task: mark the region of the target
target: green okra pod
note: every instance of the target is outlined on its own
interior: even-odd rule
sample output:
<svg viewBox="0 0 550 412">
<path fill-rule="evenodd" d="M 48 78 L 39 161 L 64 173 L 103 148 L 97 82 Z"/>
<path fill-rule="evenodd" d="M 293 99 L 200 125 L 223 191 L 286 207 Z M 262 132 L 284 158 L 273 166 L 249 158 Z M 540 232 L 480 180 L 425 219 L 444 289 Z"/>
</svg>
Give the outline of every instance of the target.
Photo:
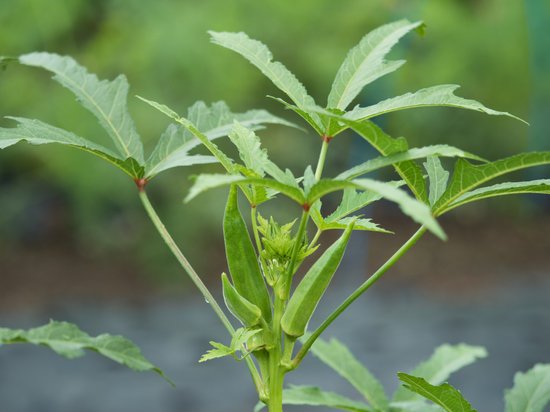
<svg viewBox="0 0 550 412">
<path fill-rule="evenodd" d="M 341 261 L 354 226 L 354 221 L 348 225 L 348 226 L 340 238 L 330 246 L 308 271 L 297 287 L 289 301 L 281 321 L 281 327 L 286 334 L 293 338 L 297 338 L 301 336 L 305 333 L 308 323 L 314 311 L 330 282 Z"/>
<path fill-rule="evenodd" d="M 262 274 L 259 265 L 256 254 L 245 223 L 238 206 L 237 188 L 234 184 L 230 189 L 223 222 L 225 249 L 229 270 L 234 287 L 239 294 L 251 303 L 257 306 L 261 311 L 263 317 L 268 323 L 271 319 L 271 302 L 267 288 Z"/>
<path fill-rule="evenodd" d="M 249 327 L 259 325 L 262 314 L 260 308 L 252 303 L 238 293 L 238 292 L 230 282 L 226 274 L 222 272 L 222 281 L 223 295 L 225 303 L 230 312 L 243 323 L 244 326 Z"/>
</svg>

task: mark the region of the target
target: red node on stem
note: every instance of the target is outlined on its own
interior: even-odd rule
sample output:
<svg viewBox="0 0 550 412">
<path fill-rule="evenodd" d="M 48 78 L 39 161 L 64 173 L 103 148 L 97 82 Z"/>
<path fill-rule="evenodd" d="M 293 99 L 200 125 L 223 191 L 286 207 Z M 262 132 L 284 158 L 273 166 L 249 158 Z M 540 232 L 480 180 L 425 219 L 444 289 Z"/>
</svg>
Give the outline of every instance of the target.
<svg viewBox="0 0 550 412">
<path fill-rule="evenodd" d="M 134 181 L 137 187 L 139 192 L 145 191 L 144 190 L 144 189 L 148 182 L 148 180 L 144 178 L 135 178 Z"/>
</svg>

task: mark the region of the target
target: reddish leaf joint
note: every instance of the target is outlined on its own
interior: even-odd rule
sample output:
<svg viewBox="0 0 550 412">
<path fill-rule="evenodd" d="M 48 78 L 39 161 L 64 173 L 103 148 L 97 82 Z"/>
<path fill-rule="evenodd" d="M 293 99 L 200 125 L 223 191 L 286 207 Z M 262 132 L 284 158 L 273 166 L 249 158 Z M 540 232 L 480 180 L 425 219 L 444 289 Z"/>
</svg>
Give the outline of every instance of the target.
<svg viewBox="0 0 550 412">
<path fill-rule="evenodd" d="M 307 203 L 303 203 L 305 204 L 302 204 L 302 207 L 305 212 L 309 212 L 311 205 Z"/>
<path fill-rule="evenodd" d="M 323 141 L 324 142 L 328 144 L 331 140 L 332 140 L 333 136 L 323 135 L 321 137 Z"/>
<path fill-rule="evenodd" d="M 135 178 L 134 181 L 137 187 L 139 192 L 145 191 L 144 190 L 144 189 L 148 182 L 148 180 L 144 178 Z"/>
</svg>

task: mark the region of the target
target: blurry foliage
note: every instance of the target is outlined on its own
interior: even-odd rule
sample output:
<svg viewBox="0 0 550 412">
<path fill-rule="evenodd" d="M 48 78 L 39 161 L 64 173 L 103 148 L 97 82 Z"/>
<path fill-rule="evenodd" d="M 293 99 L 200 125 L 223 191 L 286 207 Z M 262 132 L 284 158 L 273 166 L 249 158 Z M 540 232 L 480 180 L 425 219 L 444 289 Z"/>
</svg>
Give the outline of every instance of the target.
<svg viewBox="0 0 550 412">
<path fill-rule="evenodd" d="M 355 0 L 305 0 L 292 2 L 241 0 L 237 1 L 115 0 L 49 2 L 44 0 L 3 0 L 0 4 L 0 55 L 16 55 L 40 49 L 70 55 L 104 79 L 125 72 L 131 85 L 130 96 L 137 94 L 167 103 L 181 112 L 199 98 L 208 102 L 224 99 L 235 112 L 261 107 L 293 118 L 265 95 L 280 95 L 264 77 L 238 56 L 209 44 L 206 30 L 242 31 L 271 45 L 274 54 L 302 79 L 313 97 L 320 99 L 329 92 L 322 86 L 330 83 L 346 52 L 370 29 L 397 18 L 422 19 L 428 24 L 426 37 L 412 36 L 394 54 L 410 62 L 402 70 L 366 90 L 365 101 L 383 98 L 440 83 L 465 84 L 459 95 L 479 100 L 487 105 L 528 119 L 529 83 L 527 36 L 522 2 L 502 0 L 465 1 Z M 142 212 L 132 183 L 125 176 L 88 155 L 56 147 L 38 149 L 27 146 L 0 151 L 0 204 L 8 212 L 1 221 L 0 244 L 17 232 L 17 223 L 26 220 L 39 198 L 33 194 L 50 190 L 69 205 L 69 225 L 77 232 L 77 243 L 88 251 L 116 253 L 129 250 L 144 256 L 145 272 L 164 274 L 176 268 L 158 241 L 158 248 L 144 250 L 139 239 L 156 236 Z M 382 125 L 393 135 L 406 135 L 414 145 L 436 144 L 443 141 L 494 159 L 526 148 L 527 127 L 507 119 L 496 120 L 468 111 L 432 109 L 388 115 Z M 85 136 L 103 135 L 91 116 L 74 102 L 72 96 L 39 71 L 13 65 L 0 73 L 0 114 L 39 118 Z M 197 255 L 207 243 L 214 252 L 219 245 L 208 238 L 209 228 L 219 229 L 224 202 L 214 194 L 205 195 L 188 205 L 180 204 L 188 184 L 187 171 L 177 170 L 150 184 L 153 200 L 161 206 L 167 222 L 199 271 L 212 268 L 211 260 Z M 274 126 L 262 135 L 274 158 L 283 153 L 290 169 L 303 155 L 317 156 L 318 140 L 293 130 Z M 129 105 L 145 142 L 156 139 L 167 123 L 164 118 L 131 96 Z M 362 156 L 344 151 L 363 150 L 350 142 L 330 154 L 328 174 L 344 161 L 355 161 Z M 31 195 L 18 187 L 31 178 L 35 183 L 24 183 Z M 283 148 L 290 142 L 298 148 L 289 152 Z M 104 236 L 107 227 L 116 227 L 109 237 Z M 0 119 L 2 126 L 11 125 L 6 119 Z M 36 234 L 42 229 L 36 218 Z M 58 208 L 56 201 L 44 203 Z"/>
</svg>

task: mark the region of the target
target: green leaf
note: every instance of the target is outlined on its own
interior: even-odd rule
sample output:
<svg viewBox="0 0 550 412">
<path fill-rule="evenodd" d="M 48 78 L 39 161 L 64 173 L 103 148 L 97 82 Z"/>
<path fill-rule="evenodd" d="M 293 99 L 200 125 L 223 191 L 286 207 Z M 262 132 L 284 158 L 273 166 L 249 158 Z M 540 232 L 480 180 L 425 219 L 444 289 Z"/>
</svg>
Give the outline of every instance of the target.
<svg viewBox="0 0 550 412">
<path fill-rule="evenodd" d="M 508 182 L 481 188 L 468 192 L 458 198 L 445 210 L 446 212 L 459 206 L 475 201 L 497 196 L 520 194 L 525 194 L 529 193 L 534 194 L 550 194 L 550 179 L 541 179 L 537 180 L 516 182 Z"/>
<path fill-rule="evenodd" d="M 115 165 L 133 178 L 142 178 L 144 172 L 143 167 L 133 158 L 124 159 L 110 150 L 100 145 L 78 136 L 70 132 L 53 126 L 35 119 L 29 119 L 17 117 L 7 117 L 14 120 L 19 124 L 16 128 L 0 128 L 0 150 L 20 142 L 25 141 L 34 145 L 53 143 L 63 144 L 83 150 L 93 154 Z"/>
<path fill-rule="evenodd" d="M 157 366 L 156 367 L 143 357 L 138 347 L 128 340 L 120 336 L 115 336 L 107 334 L 102 334 L 96 337 L 91 337 L 79 329 L 76 325 L 65 322 L 52 321 L 47 325 L 27 330 L 13 330 L 5 328 L 0 328 L 0 344 L 29 343 L 48 347 L 60 355 L 71 359 L 83 356 L 85 349 L 94 351 L 116 362 L 124 365 L 136 371 L 155 371 L 170 383 L 172 383 Z"/>
<path fill-rule="evenodd" d="M 346 180 L 325 179 L 321 179 L 313 184 L 309 189 L 307 195 L 307 204 L 313 205 L 316 201 L 320 199 L 324 196 L 331 193 L 346 189 L 357 188 L 357 187 L 353 182 Z"/>
<path fill-rule="evenodd" d="M 395 186 L 395 184 L 368 179 L 356 179 L 351 181 L 322 179 L 311 188 L 309 195 L 306 202 L 311 205 L 320 198 L 326 194 L 341 190 L 350 188 L 359 189 L 371 192 L 398 204 L 403 213 L 409 216 L 417 222 L 423 225 L 434 234 L 442 239 L 446 238 L 445 234 L 437 222 L 432 215 L 431 211 L 427 205 L 417 200 L 412 198 L 403 191 Z"/>
<path fill-rule="evenodd" d="M 417 377 L 403 373 L 398 373 L 399 379 L 404 383 L 404 387 L 409 390 L 416 393 L 440 406 L 447 412 L 476 412 L 466 400 L 459 391 L 447 383 L 437 386 L 431 385 L 422 378 Z"/>
<path fill-rule="evenodd" d="M 225 345 L 217 342 L 211 341 L 208 343 L 215 349 L 211 349 L 201 356 L 198 363 L 201 363 L 210 360 L 227 356 L 232 356 L 237 360 L 241 360 L 244 358 L 237 358 L 234 354 L 238 351 L 243 352 L 243 357 L 248 355 L 248 353 L 244 347 L 244 344 L 253 336 L 261 332 L 261 329 L 238 328 L 234 334 L 230 346 Z"/>
<path fill-rule="evenodd" d="M 393 412 L 441 412 L 441 409 L 438 405 L 430 404 L 423 400 L 419 401 L 403 402 L 390 402 L 390 411 Z"/>
<path fill-rule="evenodd" d="M 267 123 L 293 126 L 292 124 L 263 110 L 253 110 L 238 114 L 232 113 L 227 105 L 223 102 L 216 102 L 209 107 L 203 102 L 199 101 L 189 108 L 187 116 L 190 122 L 210 140 L 228 135 L 235 120 L 250 129 L 255 130 L 262 128 Z M 147 176 L 153 176 L 170 168 L 214 161 L 211 157 L 197 155 L 193 156 L 189 155 L 189 151 L 199 145 L 200 141 L 189 131 L 181 126 L 170 125 L 163 134 L 146 163 Z"/>
<path fill-rule="evenodd" d="M 366 120 L 384 114 L 400 110 L 422 107 L 435 107 L 444 106 L 453 107 L 477 111 L 487 114 L 494 115 L 503 115 L 508 116 L 526 123 L 525 121 L 507 112 L 496 111 L 488 108 L 476 101 L 455 96 L 453 92 L 461 86 L 456 85 L 439 85 L 419 90 L 413 93 L 409 93 L 384 100 L 374 105 L 366 107 L 356 107 L 351 111 L 343 115 L 347 118 L 356 121 Z"/>
<path fill-rule="evenodd" d="M 463 344 L 453 345 L 446 344 L 437 348 L 429 359 L 417 366 L 414 370 L 410 372 L 411 374 L 425 379 L 434 385 L 442 383 L 449 378 L 451 374 L 473 363 L 478 359 L 488 356 L 486 350 L 482 347 Z M 393 398 L 393 401 L 408 401 L 419 400 L 418 396 L 399 387 Z"/>
<path fill-rule="evenodd" d="M 112 81 L 99 80 L 96 75 L 88 73 L 87 70 L 70 57 L 41 52 L 42 53 L 32 53 L 20 56 L 19 61 L 23 64 L 42 68 L 54 73 L 54 79 L 72 92 L 80 103 L 96 117 L 112 139 L 122 158 L 134 158 L 140 164 L 144 164 L 143 147 L 141 141 L 127 108 L 127 96 L 129 86 L 125 76 L 121 75 Z"/>
<path fill-rule="evenodd" d="M 355 223 L 353 230 L 370 231 L 382 233 L 394 233 L 381 227 L 370 219 L 360 218 L 353 216 L 340 219 L 336 221 L 326 222 L 328 221 L 324 220 L 319 223 L 316 222 L 318 228 L 323 231 L 328 230 L 342 230 L 346 228 L 353 220 Z"/>
<path fill-rule="evenodd" d="M 486 182 L 511 172 L 550 163 L 550 152 L 529 152 L 516 155 L 489 163 L 480 165 L 474 165 L 463 159 L 458 159 L 455 166 L 452 178 L 445 192 L 434 206 L 434 212 L 436 216 L 440 215 L 451 209 L 450 205 L 463 195 Z"/>
<path fill-rule="evenodd" d="M 348 217 L 347 216 L 373 202 L 382 198 L 380 195 L 369 192 L 359 192 L 351 188 L 343 189 L 343 195 L 341 203 L 333 213 L 324 218 L 321 213 L 321 201 L 319 200 L 314 203 L 310 210 L 310 215 L 318 229 L 322 231 L 338 229 L 345 229 L 354 218 L 355 220 L 354 230 L 359 230 L 372 231 L 384 233 L 392 233 L 380 227 L 369 219 L 363 219 L 358 216 Z"/>
<path fill-rule="evenodd" d="M 214 348 L 209 350 L 204 354 L 203 354 L 199 360 L 199 363 L 206 362 L 206 361 L 232 355 L 235 353 L 235 349 L 220 343 L 213 341 L 208 342 Z"/>
<path fill-rule="evenodd" d="M 334 222 L 347 216 L 357 211 L 382 198 L 381 194 L 365 191 L 358 191 L 353 188 L 343 189 L 342 200 L 338 206 L 330 215 L 325 218 L 325 221 Z"/>
<path fill-rule="evenodd" d="M 203 133 L 189 120 L 180 116 L 173 110 L 167 106 L 138 96 L 139 99 L 171 118 L 180 124 L 201 142 L 216 158 L 228 172 L 233 172 L 235 168 L 232 160 L 228 157 Z"/>
<path fill-rule="evenodd" d="M 340 109 L 344 110 L 366 85 L 383 76 L 396 70 L 404 64 L 405 60 L 391 61 L 385 60 L 385 57 L 402 36 L 423 24 L 419 22 L 411 23 L 405 19 L 379 27 L 363 37 L 357 46 L 351 49 L 337 73 L 329 95 L 327 107 Z"/>
<path fill-rule="evenodd" d="M 241 159 L 246 167 L 254 172 L 261 177 L 265 176 L 266 172 L 274 177 L 284 181 L 293 184 L 297 186 L 294 177 L 290 177 L 269 160 L 266 150 L 261 148 L 261 143 L 259 138 L 255 133 L 238 122 L 235 122 L 229 135 L 230 140 L 237 147 Z"/>
<path fill-rule="evenodd" d="M 303 109 L 284 100 L 285 99 L 277 98 L 279 97 L 267 96 L 282 104 L 285 108 L 293 111 L 305 120 L 309 124 L 310 124 L 315 131 L 321 136 L 325 134 L 325 129 L 323 124 L 331 122 L 330 120 L 320 112 L 325 112 L 325 110 L 319 107 L 315 106 L 315 110 L 311 110 L 311 106 L 307 109 Z"/>
<path fill-rule="evenodd" d="M 311 348 L 312 353 L 350 383 L 353 387 L 357 389 L 372 406 L 377 410 L 387 410 L 389 401 L 380 382 L 356 359 L 346 346 L 336 339 L 332 339 L 328 342 L 321 339 L 317 339 Z"/>
<path fill-rule="evenodd" d="M 343 121 L 357 133 L 371 144 L 377 150 L 384 156 L 388 156 L 397 153 L 407 151 L 408 147 L 407 141 L 402 137 L 395 139 L 386 134 L 377 126 L 371 122 L 355 122 Z M 392 165 L 410 189 L 416 198 L 424 202 L 428 201 L 426 186 L 422 169 L 414 161 L 403 161 Z"/>
<path fill-rule="evenodd" d="M 314 99 L 308 94 L 306 89 L 295 76 L 284 65 L 279 62 L 273 61 L 273 56 L 269 49 L 261 42 L 250 38 L 244 33 L 239 33 L 219 32 L 209 31 L 213 43 L 234 51 L 241 55 L 248 60 L 255 66 L 295 103 L 299 108 L 303 108 L 315 105 Z M 323 127 L 318 117 L 315 113 L 312 117 L 319 127 Z"/>
<path fill-rule="evenodd" d="M 192 155 L 188 153 L 192 148 L 196 147 L 200 142 L 183 127 L 170 124 L 162 134 L 150 157 L 148 159 L 145 167 L 146 171 L 145 176 L 150 179 L 161 172 L 172 168 L 200 164 L 214 163 L 217 161 L 215 157 L 202 155 Z"/>
<path fill-rule="evenodd" d="M 305 204 L 305 198 L 302 190 L 296 187 L 284 184 L 272 179 L 262 178 L 247 177 L 236 174 L 202 174 L 197 177 L 185 200 L 186 203 L 204 191 L 233 184 L 251 184 L 273 189 L 276 191 L 284 194 L 301 205 Z"/>
<path fill-rule="evenodd" d="M 311 165 L 308 165 L 305 170 L 303 178 L 302 185 L 304 189 L 304 194 L 308 197 L 313 186 L 315 186 L 317 182 L 313 171 Z M 310 204 L 314 203 L 313 199 Z"/>
<path fill-rule="evenodd" d="M 424 164 L 424 168 L 425 168 L 428 174 L 429 184 L 429 203 L 431 207 L 436 203 L 446 190 L 449 177 L 449 172 L 444 169 L 437 155 L 429 156 Z"/>
<path fill-rule="evenodd" d="M 515 375 L 513 388 L 505 391 L 505 412 L 542 412 L 550 401 L 550 365 L 537 364 L 529 371 L 523 373 L 519 372 Z"/>
<path fill-rule="evenodd" d="M 441 239 L 446 240 L 446 235 L 432 215 L 430 209 L 423 203 L 410 197 L 403 191 L 388 183 L 367 179 L 356 179 L 352 181 L 359 188 L 372 191 L 381 195 L 385 198 L 398 204 L 403 213 L 407 215 L 417 222 L 423 225 L 429 230 Z"/>
<path fill-rule="evenodd" d="M 385 156 L 381 156 L 367 161 L 343 172 L 338 175 L 335 179 L 348 179 L 355 178 L 387 166 L 406 161 L 424 158 L 429 158 L 430 156 L 451 157 L 456 157 L 467 158 L 485 162 L 485 160 L 476 155 L 464 151 L 455 147 L 447 145 L 433 145 L 419 148 L 413 148 L 405 151 Z"/>
<path fill-rule="evenodd" d="M 309 386 L 295 386 L 293 385 L 288 389 L 283 390 L 283 404 L 292 405 L 324 406 L 346 411 L 361 412 L 371 412 L 374 410 L 364 403 L 355 401 L 332 392 L 324 391 L 317 387 Z"/>
</svg>

